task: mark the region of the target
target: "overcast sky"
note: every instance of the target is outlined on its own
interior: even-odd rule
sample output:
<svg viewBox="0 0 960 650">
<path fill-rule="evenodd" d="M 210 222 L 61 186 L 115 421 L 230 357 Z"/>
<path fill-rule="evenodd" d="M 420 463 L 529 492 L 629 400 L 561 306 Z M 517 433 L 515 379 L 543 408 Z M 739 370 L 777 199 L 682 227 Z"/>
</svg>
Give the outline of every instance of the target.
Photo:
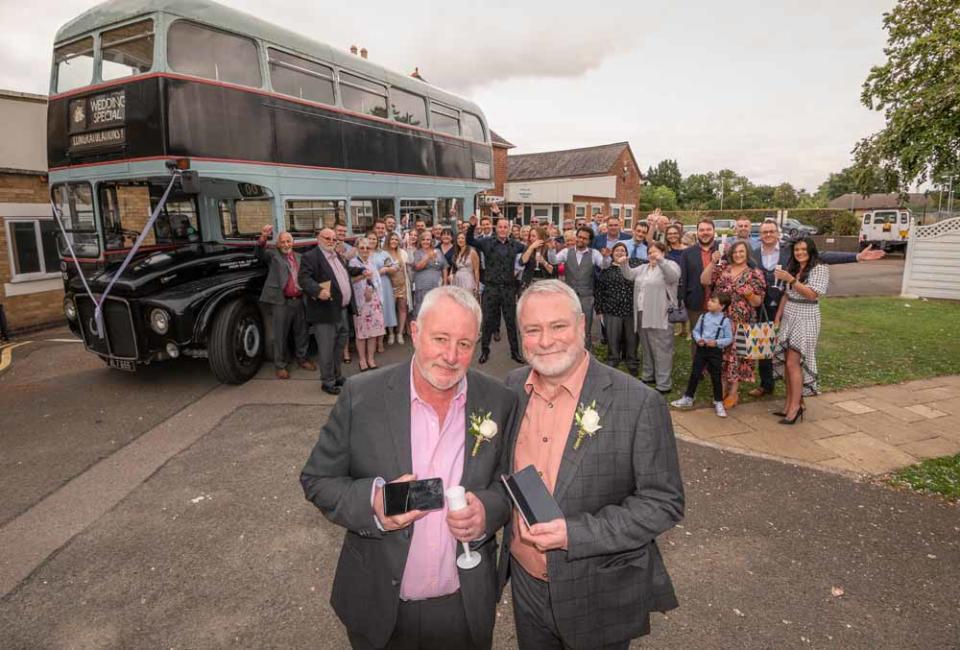
<svg viewBox="0 0 960 650">
<path fill-rule="evenodd" d="M 430 82 L 478 101 L 491 127 L 525 153 L 629 141 L 643 170 L 664 158 L 677 158 L 683 174 L 731 168 L 760 184 L 787 181 L 813 192 L 829 173 L 847 165 L 856 140 L 882 127 L 882 118 L 859 103 L 860 88 L 871 66 L 883 63 L 882 13 L 893 7 L 895 0 L 779 0 L 572 2 L 538 0 L 467 2 L 319 2 L 315 0 L 225 0 L 226 4 L 337 47 L 366 46 L 373 61 L 405 73 L 417 66 Z M 0 44 L 0 88 L 45 94 L 54 32 L 64 23 L 97 3 L 92 0 L 0 0 L 0 24 L 6 25 Z"/>
</svg>

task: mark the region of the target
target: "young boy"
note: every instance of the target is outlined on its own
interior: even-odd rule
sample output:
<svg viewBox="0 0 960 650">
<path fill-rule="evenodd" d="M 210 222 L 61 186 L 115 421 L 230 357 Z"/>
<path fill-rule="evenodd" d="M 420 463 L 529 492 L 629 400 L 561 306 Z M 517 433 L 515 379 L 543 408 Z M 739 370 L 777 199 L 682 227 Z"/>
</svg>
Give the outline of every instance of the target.
<svg viewBox="0 0 960 650">
<path fill-rule="evenodd" d="M 690 377 L 685 393 L 680 399 L 671 402 L 671 406 L 678 408 L 688 408 L 692 406 L 699 382 L 705 367 L 709 371 L 712 384 L 715 413 L 720 417 L 727 417 L 723 402 L 723 390 L 721 376 L 723 350 L 733 342 L 731 322 L 725 315 L 723 310 L 729 305 L 731 300 L 729 294 L 714 294 L 707 303 L 707 311 L 701 315 L 692 332 L 693 337 L 697 345 Z"/>
</svg>

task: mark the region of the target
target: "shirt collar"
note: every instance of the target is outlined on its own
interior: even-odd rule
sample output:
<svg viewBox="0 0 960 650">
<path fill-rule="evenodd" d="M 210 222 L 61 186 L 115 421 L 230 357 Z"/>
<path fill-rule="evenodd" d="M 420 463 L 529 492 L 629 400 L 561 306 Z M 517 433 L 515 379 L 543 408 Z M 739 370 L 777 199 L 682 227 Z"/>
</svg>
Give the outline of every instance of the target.
<svg viewBox="0 0 960 650">
<path fill-rule="evenodd" d="M 775 252 L 779 252 L 780 246 L 780 242 L 778 241 L 774 244 L 773 248 L 768 251 L 761 241 L 760 247 L 761 253 L 765 255 L 770 255 Z"/>
<path fill-rule="evenodd" d="M 416 361 L 415 357 L 411 360 L 409 381 L 410 383 L 410 403 L 419 402 L 423 404 L 427 404 L 426 400 L 422 399 L 417 393 L 414 380 L 414 368 Z M 456 392 L 452 400 L 453 402 L 464 401 L 466 397 L 467 385 L 467 379 L 466 374 L 460 381 L 457 386 Z"/>
<path fill-rule="evenodd" d="M 579 396 L 582 388 L 589 364 L 590 355 L 584 351 L 583 357 L 576 369 L 559 387 L 565 390 L 575 399 Z M 543 394 L 548 394 L 548 389 L 542 378 L 536 370 L 532 369 L 525 383 L 524 387 L 529 396 L 533 391 Z"/>
</svg>

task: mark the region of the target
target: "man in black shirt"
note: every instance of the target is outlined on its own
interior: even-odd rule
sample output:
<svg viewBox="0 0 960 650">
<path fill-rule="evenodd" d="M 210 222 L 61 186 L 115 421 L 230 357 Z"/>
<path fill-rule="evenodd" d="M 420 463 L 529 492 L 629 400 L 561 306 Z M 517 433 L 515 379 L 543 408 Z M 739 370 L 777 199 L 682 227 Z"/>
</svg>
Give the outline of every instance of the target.
<svg viewBox="0 0 960 650">
<path fill-rule="evenodd" d="M 496 223 L 495 236 L 490 238 L 475 238 L 476 220 L 474 216 L 466 234 L 467 243 L 483 255 L 484 261 L 484 292 L 482 298 L 483 319 L 480 364 L 486 363 L 489 358 L 490 340 L 494 332 L 499 330 L 501 311 L 506 325 L 508 339 L 511 351 L 511 358 L 519 363 L 525 363 L 520 354 L 516 323 L 517 282 L 514 272 L 514 264 L 517 256 L 523 253 L 525 246 L 518 241 L 509 238 L 510 224 L 506 218 L 500 218 Z"/>
</svg>

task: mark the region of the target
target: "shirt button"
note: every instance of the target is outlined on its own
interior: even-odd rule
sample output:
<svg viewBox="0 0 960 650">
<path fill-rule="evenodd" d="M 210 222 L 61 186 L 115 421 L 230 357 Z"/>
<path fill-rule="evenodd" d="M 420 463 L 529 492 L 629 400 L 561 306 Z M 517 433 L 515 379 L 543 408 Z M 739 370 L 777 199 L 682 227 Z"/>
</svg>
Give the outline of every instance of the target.
<svg viewBox="0 0 960 650">
<path fill-rule="evenodd" d="M 548 574 L 546 573 L 542 573 L 542 577 L 543 579 L 547 579 L 548 578 Z"/>
<path fill-rule="evenodd" d="M 538 475 L 542 478 L 543 477 L 543 473 L 542 471 L 538 471 Z"/>
<path fill-rule="evenodd" d="M 549 437 L 543 437 L 542 440 L 545 443 L 547 443 L 549 439 L 547 438 Z"/>
<path fill-rule="evenodd" d="M 547 406 L 552 409 L 553 408 L 553 404 L 552 402 L 548 402 Z"/>
</svg>

